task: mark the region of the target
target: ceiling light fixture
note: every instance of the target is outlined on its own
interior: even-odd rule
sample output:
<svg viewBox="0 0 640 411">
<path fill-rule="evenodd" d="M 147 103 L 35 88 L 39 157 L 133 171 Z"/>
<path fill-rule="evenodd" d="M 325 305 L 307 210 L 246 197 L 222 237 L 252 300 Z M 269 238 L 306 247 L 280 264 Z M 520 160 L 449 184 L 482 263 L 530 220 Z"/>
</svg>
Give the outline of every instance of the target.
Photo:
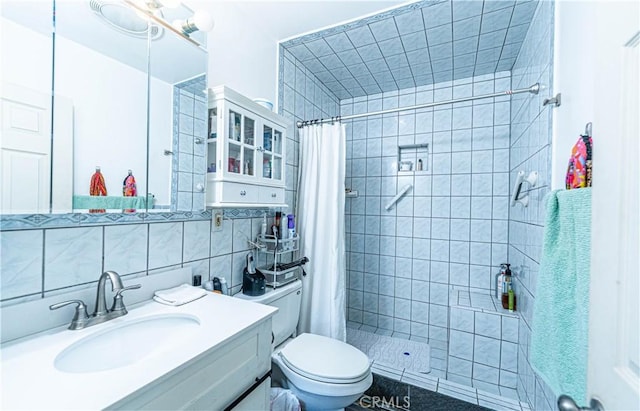
<svg viewBox="0 0 640 411">
<path fill-rule="evenodd" d="M 190 38 L 189 34 L 198 30 L 207 31 L 211 30 L 214 25 L 213 20 L 206 11 L 196 11 L 193 16 L 184 21 L 180 21 L 180 25 L 176 26 L 177 21 L 172 25 L 168 23 L 165 19 L 156 15 L 159 7 L 169 7 L 170 4 L 180 4 L 180 2 L 175 0 L 145 0 L 144 6 L 134 0 L 122 0 L 129 6 L 146 17 L 149 21 L 159 25 L 175 33 L 196 46 L 201 47 L 200 43 Z"/>
<path fill-rule="evenodd" d="M 128 35 L 140 38 L 147 38 L 147 33 L 151 33 L 151 39 L 155 40 L 161 37 L 163 33 L 163 28 L 156 26 L 149 26 L 145 20 L 146 16 L 136 12 L 122 3 L 111 0 L 89 0 L 89 7 L 102 22 L 106 23 L 116 30 Z M 157 13 L 161 13 L 158 9 Z"/>
</svg>

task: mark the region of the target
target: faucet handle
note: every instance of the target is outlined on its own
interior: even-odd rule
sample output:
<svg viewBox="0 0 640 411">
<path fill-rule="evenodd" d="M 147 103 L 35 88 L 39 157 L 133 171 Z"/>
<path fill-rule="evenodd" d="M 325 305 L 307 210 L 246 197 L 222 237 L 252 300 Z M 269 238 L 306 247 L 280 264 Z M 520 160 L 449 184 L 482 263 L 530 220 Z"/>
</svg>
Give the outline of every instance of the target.
<svg viewBox="0 0 640 411">
<path fill-rule="evenodd" d="M 70 300 L 51 305 L 49 310 L 55 310 L 68 305 L 72 304 L 76 304 L 75 313 L 70 325 L 68 328 L 73 330 L 76 329 L 81 328 L 82 325 L 90 319 L 87 312 L 87 308 L 85 304 L 82 300 Z"/>
<path fill-rule="evenodd" d="M 122 293 L 128 290 L 137 289 L 141 288 L 141 284 L 137 284 L 125 287 L 124 287 L 117 291 L 113 298 L 113 304 L 110 311 L 119 313 L 121 315 L 127 314 L 127 311 L 124 305 Z"/>
</svg>

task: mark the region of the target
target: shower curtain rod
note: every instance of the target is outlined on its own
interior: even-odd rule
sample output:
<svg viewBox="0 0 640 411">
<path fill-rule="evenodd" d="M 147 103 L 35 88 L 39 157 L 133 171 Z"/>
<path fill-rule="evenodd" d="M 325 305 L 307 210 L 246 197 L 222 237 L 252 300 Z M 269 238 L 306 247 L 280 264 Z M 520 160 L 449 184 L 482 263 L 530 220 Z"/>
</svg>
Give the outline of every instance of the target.
<svg viewBox="0 0 640 411">
<path fill-rule="evenodd" d="M 538 94 L 540 87 L 540 83 L 536 83 L 528 88 L 525 88 L 505 91 L 486 95 L 465 97 L 439 102 L 422 104 L 406 107 L 390 109 L 366 113 L 343 116 L 338 116 L 325 119 L 318 119 L 303 121 L 297 121 L 295 125 L 299 128 L 309 125 L 328 123 L 332 123 L 336 121 L 349 120 L 358 118 L 385 114 L 419 109 L 433 107 L 441 105 L 452 104 L 474 100 L 488 98 L 524 93 Z"/>
</svg>

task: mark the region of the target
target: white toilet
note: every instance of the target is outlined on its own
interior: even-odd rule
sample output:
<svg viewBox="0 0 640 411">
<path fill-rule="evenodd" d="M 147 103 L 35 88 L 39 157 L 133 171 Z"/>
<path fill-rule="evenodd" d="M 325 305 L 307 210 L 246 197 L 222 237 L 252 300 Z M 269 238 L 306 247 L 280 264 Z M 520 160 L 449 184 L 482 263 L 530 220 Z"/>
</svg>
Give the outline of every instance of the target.
<svg viewBox="0 0 640 411">
<path fill-rule="evenodd" d="M 373 381 L 368 357 L 364 353 L 352 346 L 341 341 L 318 335 L 304 333 L 294 338 L 298 321 L 301 301 L 301 281 L 297 280 L 275 290 L 268 287 L 264 295 L 255 297 L 239 294 L 235 296 L 251 301 L 279 308 L 272 321 L 274 351 L 272 355 L 273 379 L 284 387 L 291 389 L 298 398 L 305 403 L 307 410 L 333 410 L 342 409 L 356 401 L 371 385 Z"/>
</svg>

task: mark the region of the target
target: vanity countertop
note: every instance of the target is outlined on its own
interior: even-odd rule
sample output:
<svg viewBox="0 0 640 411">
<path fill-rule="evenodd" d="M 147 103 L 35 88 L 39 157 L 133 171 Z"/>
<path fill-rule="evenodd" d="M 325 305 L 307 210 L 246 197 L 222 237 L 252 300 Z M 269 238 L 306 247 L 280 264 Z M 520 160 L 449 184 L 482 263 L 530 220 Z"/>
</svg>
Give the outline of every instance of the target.
<svg viewBox="0 0 640 411">
<path fill-rule="evenodd" d="M 4 344 L 0 349 L 2 399 L 0 404 L 2 409 L 104 409 L 211 349 L 222 344 L 247 328 L 267 318 L 277 312 L 276 308 L 222 295 L 210 293 L 198 300 L 181 306 L 173 307 L 150 301 L 131 306 L 127 315 L 86 329 L 73 331 L 60 327 Z M 146 317 L 162 316 L 167 314 L 191 316 L 199 319 L 200 325 L 191 335 L 178 338 L 179 347 L 156 349 L 150 345 L 148 355 L 132 364 L 109 370 L 85 373 L 73 373 L 60 371 L 54 365 L 55 357 L 66 348 L 78 341 L 95 334 L 101 334 L 133 320 L 142 320 Z"/>
</svg>

